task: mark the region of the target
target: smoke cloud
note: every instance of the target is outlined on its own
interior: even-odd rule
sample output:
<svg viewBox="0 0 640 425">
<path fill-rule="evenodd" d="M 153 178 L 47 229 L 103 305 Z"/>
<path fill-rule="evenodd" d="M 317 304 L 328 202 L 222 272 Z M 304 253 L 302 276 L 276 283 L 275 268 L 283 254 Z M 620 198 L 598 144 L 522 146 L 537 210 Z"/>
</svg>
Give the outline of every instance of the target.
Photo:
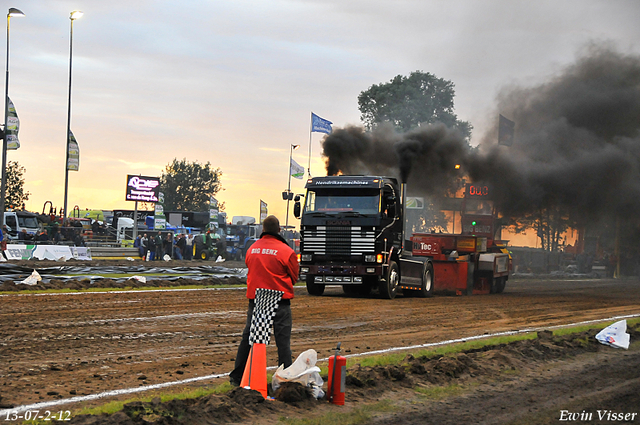
<svg viewBox="0 0 640 425">
<path fill-rule="evenodd" d="M 499 207 L 507 215 L 517 215 L 537 211 L 543 208 L 558 207 L 587 222 L 609 215 L 632 214 L 640 209 L 640 56 L 621 54 L 609 45 L 590 45 L 574 63 L 546 82 L 534 87 L 507 87 L 498 95 L 495 127 L 484 136 L 477 148 L 471 148 L 459 133 L 440 124 L 421 128 L 401 134 L 386 126 L 382 126 L 370 134 L 355 126 L 337 130 L 323 140 L 323 148 L 328 174 L 380 174 L 396 176 L 407 182 L 410 191 L 439 196 L 452 188 L 458 178 L 465 177 L 473 182 L 489 184 Z M 516 124 L 514 143 L 510 147 L 498 145 L 498 112 L 510 119 Z M 460 170 L 455 169 L 456 164 L 462 165 Z"/>
</svg>

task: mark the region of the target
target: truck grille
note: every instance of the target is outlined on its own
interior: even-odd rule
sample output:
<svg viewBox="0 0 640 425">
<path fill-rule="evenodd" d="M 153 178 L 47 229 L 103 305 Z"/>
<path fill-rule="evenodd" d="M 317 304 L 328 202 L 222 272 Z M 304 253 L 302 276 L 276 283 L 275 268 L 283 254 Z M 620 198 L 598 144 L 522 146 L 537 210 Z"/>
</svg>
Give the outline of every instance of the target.
<svg viewBox="0 0 640 425">
<path fill-rule="evenodd" d="M 349 256 L 362 255 L 366 253 L 374 253 L 375 245 L 375 232 L 372 230 L 365 230 L 361 227 L 335 227 L 319 226 L 314 229 L 303 229 L 301 234 L 305 252 L 320 255 L 338 255 Z"/>
</svg>

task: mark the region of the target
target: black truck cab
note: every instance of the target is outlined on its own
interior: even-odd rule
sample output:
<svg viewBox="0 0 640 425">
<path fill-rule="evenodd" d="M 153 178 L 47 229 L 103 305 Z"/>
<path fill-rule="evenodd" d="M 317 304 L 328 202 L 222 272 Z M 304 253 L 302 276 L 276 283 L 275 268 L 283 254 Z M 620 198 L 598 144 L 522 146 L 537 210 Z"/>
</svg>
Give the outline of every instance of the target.
<svg viewBox="0 0 640 425">
<path fill-rule="evenodd" d="M 395 178 L 376 176 L 342 176 L 311 177 L 307 182 L 303 206 L 299 204 L 294 207 L 294 214 L 301 219 L 300 264 L 301 277 L 305 279 L 308 291 L 311 295 L 322 295 L 326 284 L 342 285 L 346 293 L 368 294 L 385 273 L 390 259 L 400 255 L 402 244 L 402 202 L 400 188 Z"/>
</svg>

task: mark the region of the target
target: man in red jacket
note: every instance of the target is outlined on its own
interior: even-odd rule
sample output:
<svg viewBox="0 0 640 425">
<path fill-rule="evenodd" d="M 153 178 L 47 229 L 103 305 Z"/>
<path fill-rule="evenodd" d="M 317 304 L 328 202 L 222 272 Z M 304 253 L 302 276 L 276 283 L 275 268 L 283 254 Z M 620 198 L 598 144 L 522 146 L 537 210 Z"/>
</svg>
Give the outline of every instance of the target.
<svg viewBox="0 0 640 425">
<path fill-rule="evenodd" d="M 290 301 L 294 296 L 293 286 L 298 281 L 299 266 L 296 255 L 279 233 L 280 227 L 278 219 L 274 216 L 268 216 L 263 223 L 263 232 L 259 239 L 247 251 L 245 261 L 248 268 L 247 285 L 247 291 L 246 295 L 249 300 L 249 304 L 246 323 L 236 357 L 234 370 L 230 374 L 230 383 L 236 386 L 240 384 L 250 350 L 249 338 L 251 325 L 251 321 L 255 304 L 256 289 L 261 288 L 280 291 L 284 293 L 280 302 L 273 322 L 274 334 L 278 351 L 279 364 L 284 364 L 285 369 L 292 364 L 292 356 L 290 344 L 292 321 Z"/>
</svg>

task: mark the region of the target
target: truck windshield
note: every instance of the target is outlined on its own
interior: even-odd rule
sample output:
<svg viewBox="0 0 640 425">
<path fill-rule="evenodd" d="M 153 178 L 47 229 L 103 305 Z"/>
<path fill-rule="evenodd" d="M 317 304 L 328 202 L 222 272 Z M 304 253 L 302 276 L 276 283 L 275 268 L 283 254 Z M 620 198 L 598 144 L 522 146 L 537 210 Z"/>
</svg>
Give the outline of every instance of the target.
<svg viewBox="0 0 640 425">
<path fill-rule="evenodd" d="M 24 217 L 18 216 L 18 220 L 19 224 L 20 227 L 29 228 L 37 228 L 39 227 L 37 219 L 34 217 Z"/>
<path fill-rule="evenodd" d="M 347 189 L 345 190 L 333 190 L 329 191 L 323 190 L 309 190 L 306 197 L 305 204 L 305 213 L 313 213 L 317 212 L 330 213 L 352 212 L 362 214 L 379 214 L 380 195 L 378 190 L 361 190 Z"/>
</svg>

